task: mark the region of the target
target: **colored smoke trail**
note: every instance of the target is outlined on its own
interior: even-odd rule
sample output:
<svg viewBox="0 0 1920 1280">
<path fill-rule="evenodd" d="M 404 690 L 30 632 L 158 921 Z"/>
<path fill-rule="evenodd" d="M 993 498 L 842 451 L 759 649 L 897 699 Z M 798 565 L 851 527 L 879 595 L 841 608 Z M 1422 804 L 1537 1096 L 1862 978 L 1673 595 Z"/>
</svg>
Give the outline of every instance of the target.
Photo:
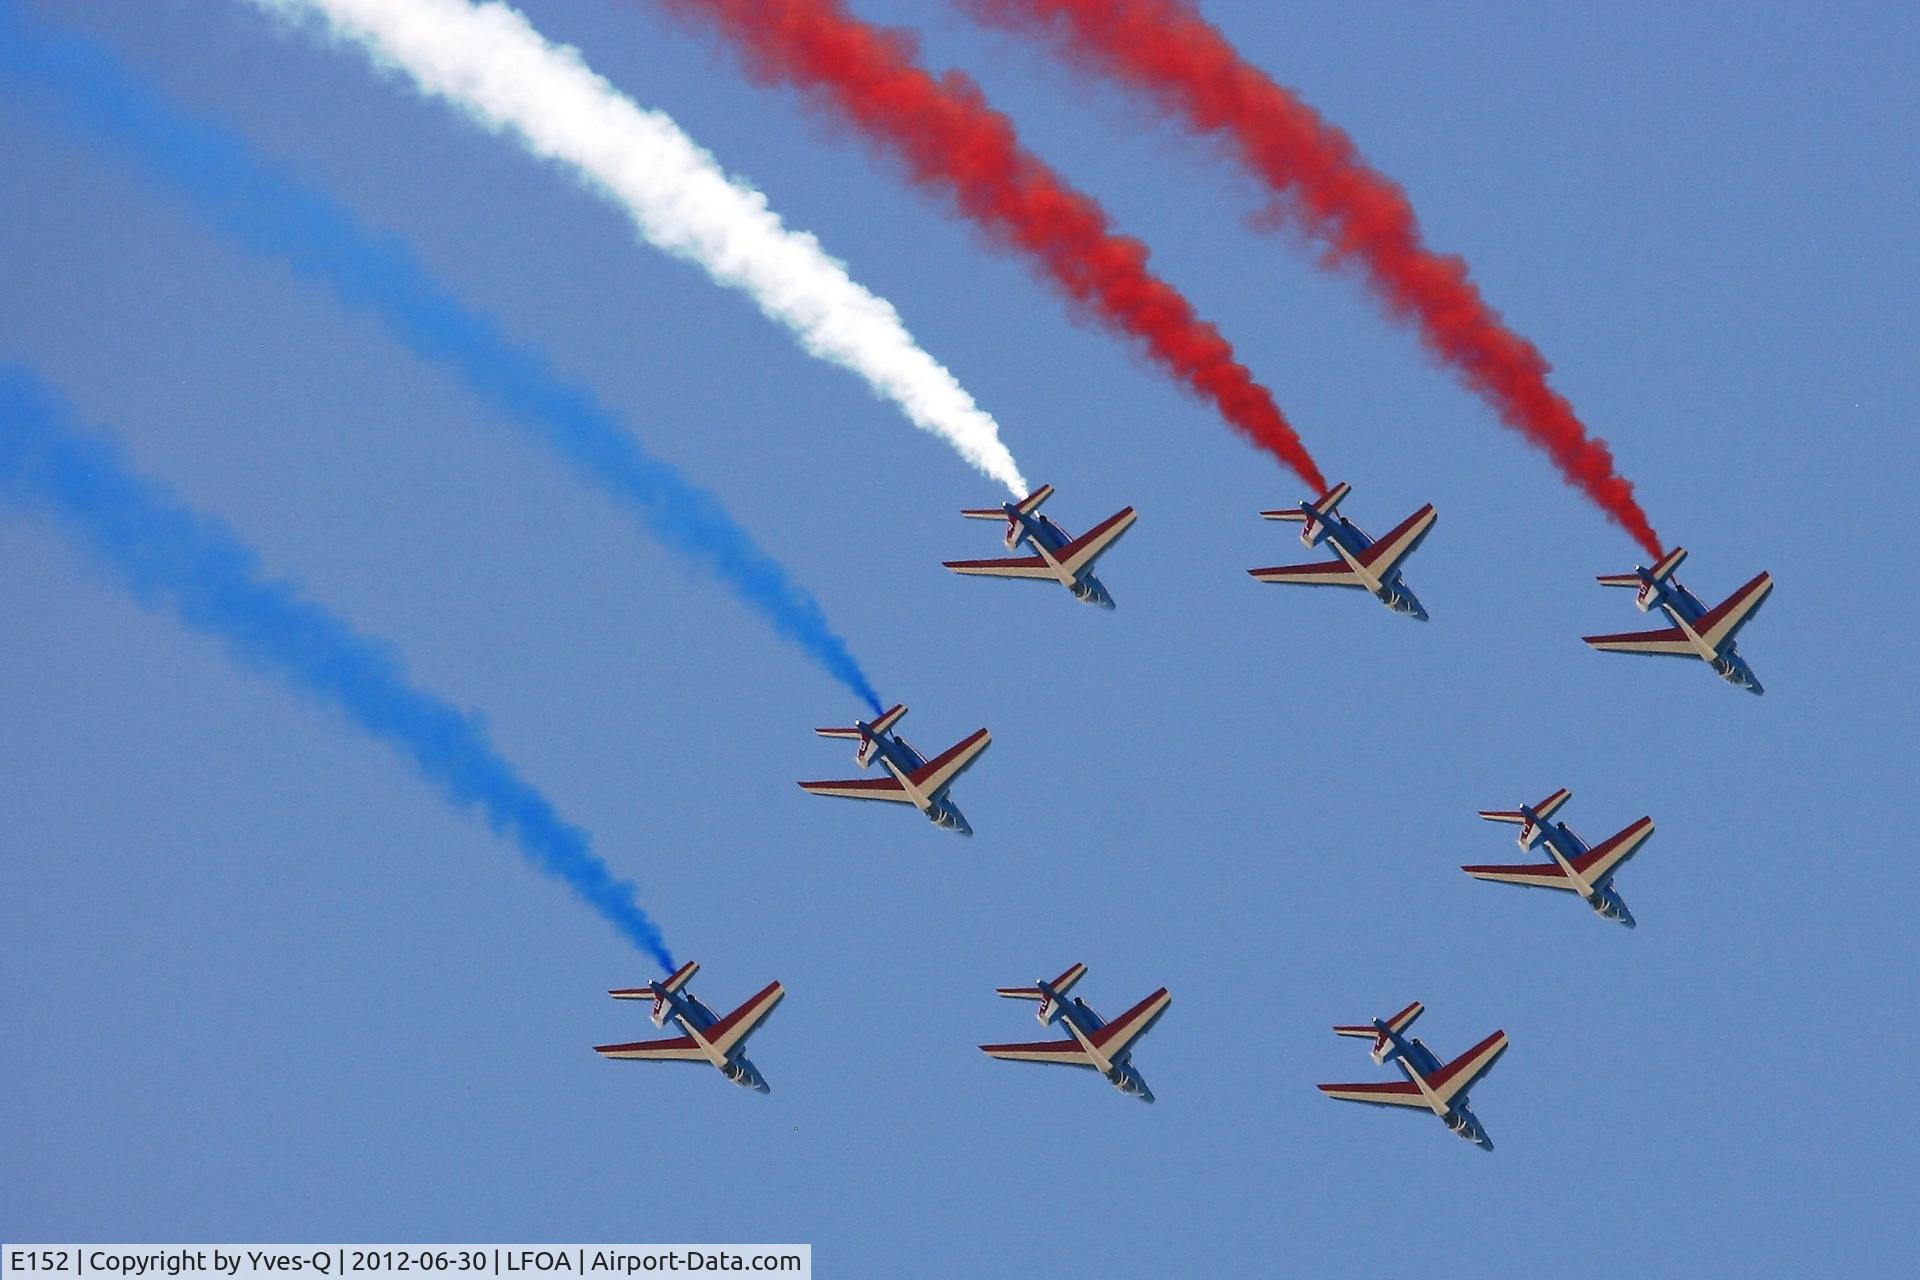
<svg viewBox="0 0 1920 1280">
<path fill-rule="evenodd" d="M 11 0 L 0 0 L 0 74 L 42 85 L 93 136 L 129 153 L 239 240 L 326 284 L 345 302 L 376 315 L 414 353 L 452 367 L 475 393 L 573 465 L 663 544 L 706 568 L 753 611 L 877 712 L 883 706 L 843 639 L 833 631 L 817 601 L 736 522 L 714 496 L 638 445 L 614 413 L 589 390 L 566 380 L 543 356 L 508 339 L 489 318 L 468 308 L 431 277 L 406 245 L 366 228 L 347 208 L 289 179 L 252 154 L 240 139 L 208 123 L 183 115 L 135 82 L 106 52 L 88 42 L 29 29 L 19 22 Z"/>
<path fill-rule="evenodd" d="M 668 972 L 676 967 L 656 926 L 635 901 L 636 891 L 594 853 L 587 833 L 562 819 L 551 802 L 502 758 L 476 720 L 440 698 L 411 684 L 397 654 L 279 581 L 263 577 L 257 557 L 226 525 L 185 508 L 160 486 L 131 472 L 117 443 L 75 425 L 70 410 L 34 377 L 17 367 L 0 365 L 0 500 L 51 516 L 147 609 L 166 609 L 193 629 L 218 638 L 237 663 L 276 675 L 297 692 L 344 715 L 359 729 L 395 748 L 458 809 L 479 811 L 493 830 L 511 838 L 534 865 L 557 879 Z"/>
<path fill-rule="evenodd" d="M 854 282 L 812 235 L 787 229 L 760 191 L 726 172 L 663 113 L 643 110 L 586 65 L 576 50 L 551 44 L 517 11 L 502 3 L 469 4 L 466 0 L 255 0 L 261 7 L 288 15 L 323 17 L 329 30 L 362 46 L 376 65 L 402 72 L 424 95 L 442 97 L 488 130 L 510 134 L 534 155 L 566 165 L 587 187 L 624 208 L 646 242 L 698 264 L 715 282 L 746 292 L 767 316 L 791 330 L 810 354 L 854 371 L 878 394 L 896 403 L 914 424 L 947 440 L 968 462 L 1021 497 L 1029 491 L 991 416 L 981 410 L 952 374 L 917 345 L 893 306 Z"/>
<path fill-rule="evenodd" d="M 1233 349 L 1176 289 L 1149 271 L 1145 245 L 1112 232 L 1106 211 L 1021 146 L 1009 119 L 988 105 L 976 83 L 955 72 L 936 77 L 923 68 L 910 35 L 870 27 L 847 12 L 840 0 L 664 0 L 670 9 L 708 18 L 739 48 L 753 77 L 786 82 L 808 92 L 809 101 L 860 130 L 873 143 L 902 160 L 915 184 L 950 198 L 956 211 L 985 229 L 994 243 L 1020 252 L 1085 314 L 1141 342 L 1151 357 L 1193 391 L 1211 401 L 1234 427 L 1301 476 L 1317 494 L 1328 488 L 1320 471 L 1270 394 L 1234 357 Z"/>
<path fill-rule="evenodd" d="M 1570 403 L 1548 385 L 1549 364 L 1531 343 L 1509 330 L 1470 280 L 1464 260 L 1429 250 L 1405 191 L 1366 164 L 1349 138 L 1282 86 L 1242 59 L 1221 32 L 1203 20 L 1191 0 L 956 0 L 962 7 L 991 24 L 1044 38 L 1076 66 L 1098 71 L 1151 94 L 1161 109 L 1184 120 L 1193 131 L 1226 140 L 1244 163 L 1282 198 L 1282 214 L 1324 246 L 1329 266 L 1359 269 L 1394 316 L 1416 325 L 1426 346 L 1511 426 L 1548 454 L 1567 481 L 1582 490 L 1652 556 L 1661 555 L 1661 543 L 1604 441 L 1591 438 Z"/>
</svg>

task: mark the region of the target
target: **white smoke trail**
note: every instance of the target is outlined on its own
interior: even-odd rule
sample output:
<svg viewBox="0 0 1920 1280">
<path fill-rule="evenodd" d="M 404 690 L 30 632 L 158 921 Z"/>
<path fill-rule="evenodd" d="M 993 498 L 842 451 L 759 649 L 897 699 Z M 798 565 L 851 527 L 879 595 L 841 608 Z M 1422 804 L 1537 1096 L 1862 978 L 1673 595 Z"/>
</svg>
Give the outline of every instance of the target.
<svg viewBox="0 0 1920 1280">
<path fill-rule="evenodd" d="M 792 330 L 809 353 L 858 372 L 877 393 L 897 403 L 913 423 L 946 439 L 969 462 L 1022 497 L 1029 491 L 991 416 L 979 408 L 950 372 L 917 345 L 892 305 L 856 284 L 811 234 L 787 229 L 760 192 L 726 172 L 663 113 L 642 109 L 589 68 L 576 50 L 550 43 L 518 11 L 503 3 L 460 0 L 253 0 L 261 7 L 290 17 L 319 15 L 334 34 L 360 44 L 377 65 L 404 73 L 424 94 L 442 97 L 491 130 L 510 133 L 534 154 L 560 162 L 628 212 L 645 241 L 697 263 L 717 282 L 746 291 L 767 315 Z"/>
</svg>

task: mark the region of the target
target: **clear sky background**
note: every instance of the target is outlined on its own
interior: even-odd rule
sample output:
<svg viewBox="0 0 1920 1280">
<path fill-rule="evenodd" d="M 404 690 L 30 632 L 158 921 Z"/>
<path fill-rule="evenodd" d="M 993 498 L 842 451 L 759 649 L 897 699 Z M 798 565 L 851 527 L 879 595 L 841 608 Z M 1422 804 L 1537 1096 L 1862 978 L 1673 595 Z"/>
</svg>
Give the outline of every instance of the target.
<svg viewBox="0 0 1920 1280">
<path fill-rule="evenodd" d="M 1256 519 L 1302 486 L 869 155 L 647 3 L 551 2 L 525 9 L 641 103 L 664 109 L 886 298 L 978 397 L 1069 529 L 1135 503 L 1141 521 L 1102 566 L 1117 613 L 1038 586 L 956 578 L 939 560 L 995 553 L 995 532 L 956 513 L 1002 497 L 947 450 L 691 267 L 636 244 L 620 215 L 511 145 L 236 4 L 39 5 L 111 46 L 143 76 L 410 243 L 455 290 L 617 405 L 648 444 L 706 484 L 813 590 L 929 752 L 985 723 L 995 743 L 954 794 L 979 834 L 965 841 L 900 811 L 806 798 L 793 780 L 848 775 L 850 751 L 807 732 L 858 712 L 834 684 L 460 387 L 314 285 L 232 243 L 130 165 L 0 85 L 0 357 L 26 362 L 123 437 L 139 466 L 233 526 L 316 599 L 401 647 L 418 681 L 485 714 L 501 747 L 634 878 L 707 1001 L 725 1009 L 777 977 L 790 995 L 750 1045 L 774 1092 L 758 1098 L 694 1068 L 601 1062 L 589 1046 L 651 1033 L 642 1011 L 602 993 L 659 976 L 605 926 L 382 748 L 111 585 L 48 522 L 0 511 L 0 1123 L 0 1238 L 813 1241 L 822 1275 L 1126 1275 L 1412 1266 L 1426 1275 L 1903 1271 L 1915 1243 L 1913 845 L 1916 403 L 1916 23 L 1908 5 L 1419 5 L 1388 12 L 1211 0 L 1205 7 L 1251 60 L 1301 91 L 1410 191 L 1434 245 L 1465 254 L 1487 295 L 1542 351 L 1710 602 L 1767 568 L 1778 589 L 1740 644 L 1769 691 L 1754 699 L 1691 664 L 1595 655 L 1577 637 L 1644 622 L 1591 575 L 1632 568 L 1637 551 L 1347 279 L 1320 273 L 1297 244 L 1251 229 L 1253 185 L 1140 106 L 929 0 L 858 0 L 861 15 L 920 29 L 931 64 L 974 74 L 1032 147 L 1103 202 L 1237 347 L 1375 532 L 1431 499 L 1442 519 L 1407 573 L 1434 620 L 1422 627 L 1356 595 L 1256 586 L 1243 570 L 1300 557 L 1291 531 Z M 1417 1000 L 1443 1056 L 1503 1027 L 1513 1047 L 1472 1097 L 1499 1149 L 1485 1156 L 1425 1118 L 1329 1103 L 1314 1082 L 1388 1077 L 1328 1030 Z M 1469 881 L 1456 867 L 1518 854 L 1474 813 L 1569 786 L 1567 820 L 1593 840 L 1648 812 L 1659 830 L 1618 882 L 1642 926 L 1627 932 L 1567 898 Z M 1087 962 L 1080 994 L 1111 1015 L 1164 983 L 1175 1003 L 1135 1054 L 1160 1103 L 1143 1107 L 1091 1075 L 988 1061 L 973 1045 L 1040 1034 L 1029 1013 L 991 990 Z"/>
</svg>

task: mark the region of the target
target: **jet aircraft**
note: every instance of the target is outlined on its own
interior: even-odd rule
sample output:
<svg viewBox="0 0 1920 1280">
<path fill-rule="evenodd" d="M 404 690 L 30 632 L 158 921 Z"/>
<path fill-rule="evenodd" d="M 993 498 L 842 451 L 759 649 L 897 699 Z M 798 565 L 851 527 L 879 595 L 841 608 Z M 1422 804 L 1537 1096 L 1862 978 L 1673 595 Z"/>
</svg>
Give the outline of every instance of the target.
<svg viewBox="0 0 1920 1280">
<path fill-rule="evenodd" d="M 768 1093 L 769 1084 L 741 1050 L 746 1039 L 785 994 L 781 983 L 773 982 L 722 1019 L 685 988 L 700 965 L 690 961 L 665 979 L 636 988 L 609 991 L 614 999 L 650 999 L 653 1003 L 651 1018 L 656 1026 L 664 1027 L 670 1017 L 686 1034 L 675 1038 L 596 1046 L 595 1051 L 608 1058 L 661 1061 L 705 1061 L 719 1069 L 734 1084 Z"/>
<path fill-rule="evenodd" d="M 1408 1039 L 1402 1034 L 1425 1009 L 1416 1001 L 1389 1019 L 1377 1019 L 1366 1025 L 1335 1026 L 1336 1035 L 1373 1039 L 1371 1056 L 1378 1065 L 1393 1061 L 1407 1077 L 1405 1081 L 1318 1085 L 1319 1090 L 1333 1098 L 1383 1106 L 1397 1106 L 1432 1110 L 1456 1135 L 1490 1151 L 1494 1147 L 1483 1126 L 1469 1108 L 1467 1090 L 1485 1074 L 1509 1045 L 1505 1032 L 1497 1031 L 1452 1061 L 1442 1065 L 1436 1055 L 1418 1038 Z"/>
<path fill-rule="evenodd" d="M 814 731 L 821 737 L 858 740 L 856 760 L 864 768 L 878 761 L 887 775 L 847 780 L 803 781 L 797 785 L 812 794 L 853 799 L 911 803 L 936 825 L 970 836 L 973 830 L 947 793 L 952 782 L 991 742 L 990 732 L 983 727 L 930 761 L 891 730 L 907 712 L 905 705 L 896 705 L 871 722 L 858 721 L 851 727 L 818 728 Z"/>
<path fill-rule="evenodd" d="M 1551 816 L 1572 796 L 1564 787 L 1537 804 L 1512 811 L 1480 811 L 1480 817 L 1489 821 L 1521 825 L 1517 844 L 1526 851 L 1544 844 L 1553 862 L 1540 864 L 1462 866 L 1469 876 L 1490 881 L 1574 891 L 1602 918 L 1616 920 L 1632 929 L 1636 922 L 1612 882 L 1614 875 L 1655 830 L 1652 818 L 1643 817 L 1591 849 L 1564 822 L 1550 823 Z"/>
<path fill-rule="evenodd" d="M 1745 661 L 1737 652 L 1734 637 L 1771 593 L 1773 583 L 1769 572 L 1760 573 L 1711 610 L 1672 576 L 1688 553 L 1681 547 L 1650 568 L 1642 566 L 1629 573 L 1598 576 L 1601 585 L 1637 589 L 1636 606 L 1644 613 L 1659 608 L 1675 625 L 1667 629 L 1584 637 L 1586 644 L 1603 651 L 1700 658 L 1708 663 L 1724 680 L 1758 695 L 1765 691 Z"/>
<path fill-rule="evenodd" d="M 1170 993 L 1163 986 L 1109 1024 L 1079 998 L 1067 999 L 1065 993 L 1087 972 L 1085 964 L 1075 964 L 1051 982 L 1039 981 L 1032 987 L 996 989 L 1001 997 L 1039 1002 L 1037 1017 L 1043 1026 L 1063 1022 L 1069 1038 L 1027 1043 L 991 1044 L 979 1046 L 989 1056 L 1009 1060 L 1061 1064 L 1098 1070 L 1120 1091 L 1150 1103 L 1155 1097 L 1131 1060 L 1131 1045 L 1152 1026 L 1171 1002 Z"/>
<path fill-rule="evenodd" d="M 1370 592 L 1390 609 L 1423 621 L 1429 617 L 1415 595 L 1402 581 L 1399 565 L 1425 538 L 1438 516 L 1432 504 L 1427 504 L 1376 542 L 1336 510 L 1351 489 L 1343 482 L 1319 498 L 1289 509 L 1260 512 L 1264 519 L 1302 523 L 1301 542 L 1309 548 L 1327 542 L 1338 557 L 1334 560 L 1248 570 L 1251 576 L 1262 582 L 1361 588 Z"/>
<path fill-rule="evenodd" d="M 1054 492 L 1052 485 L 1043 485 L 1025 498 L 993 508 L 962 510 L 964 518 L 1006 521 L 1005 543 L 1010 551 L 1026 544 L 1035 554 L 1016 557 L 945 562 L 945 568 L 964 574 L 1058 581 L 1083 602 L 1111 610 L 1115 605 L 1109 592 L 1092 572 L 1093 561 L 1134 523 L 1137 513 L 1129 505 L 1075 539 L 1049 518 L 1036 512 Z"/>
</svg>

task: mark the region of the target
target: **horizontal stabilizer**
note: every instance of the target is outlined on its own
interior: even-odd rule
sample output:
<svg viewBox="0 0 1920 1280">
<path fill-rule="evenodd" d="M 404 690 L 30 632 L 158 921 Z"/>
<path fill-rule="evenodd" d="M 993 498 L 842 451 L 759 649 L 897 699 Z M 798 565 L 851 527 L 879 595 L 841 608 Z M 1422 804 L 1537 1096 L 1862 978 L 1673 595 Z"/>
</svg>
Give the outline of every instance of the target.
<svg viewBox="0 0 1920 1280">
<path fill-rule="evenodd" d="M 996 989 L 997 994 L 1003 998 L 1028 1000 L 1043 1004 L 1040 1019 L 1043 1023 L 1051 1022 L 1045 996 L 1038 985 L 1029 987 L 1005 987 Z M 1087 973 L 1087 966 L 1076 962 L 1049 984 L 1056 995 L 1064 996 L 1069 989 Z"/>
<path fill-rule="evenodd" d="M 663 991 L 671 993 L 680 991 L 700 967 L 698 962 L 689 961 L 664 980 L 638 988 L 610 990 L 609 995 L 616 999 L 655 999 L 658 992 Z"/>
<path fill-rule="evenodd" d="M 868 732 L 876 735 L 888 731 L 906 714 L 907 708 L 902 704 L 897 704 L 868 724 Z M 858 726 L 846 727 L 821 727 L 814 730 L 817 735 L 828 738 L 857 740 L 866 736 Z"/>
<path fill-rule="evenodd" d="M 1532 807 L 1535 815 L 1542 821 L 1549 819 L 1571 798 L 1571 791 L 1562 787 Z M 1522 810 L 1507 811 L 1477 811 L 1482 818 L 1489 821 L 1521 825 L 1530 820 Z"/>
</svg>

